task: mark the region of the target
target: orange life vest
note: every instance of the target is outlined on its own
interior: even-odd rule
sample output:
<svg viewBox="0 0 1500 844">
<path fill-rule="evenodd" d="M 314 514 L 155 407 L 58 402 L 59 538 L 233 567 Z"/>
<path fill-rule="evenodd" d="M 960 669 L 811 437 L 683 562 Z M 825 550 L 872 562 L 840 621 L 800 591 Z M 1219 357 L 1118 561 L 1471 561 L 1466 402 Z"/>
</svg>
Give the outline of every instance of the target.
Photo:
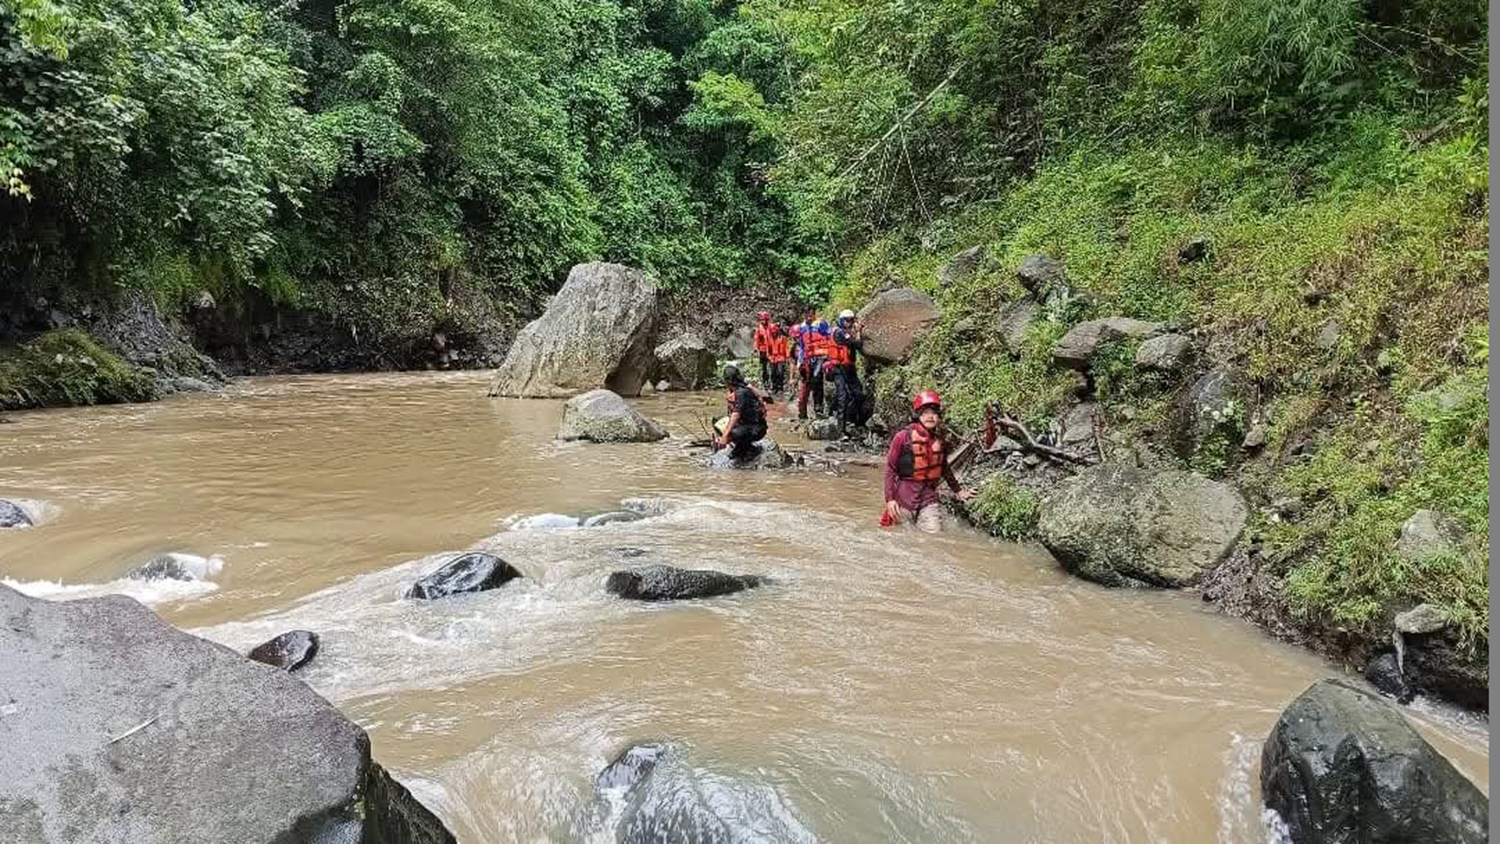
<svg viewBox="0 0 1500 844">
<path fill-rule="evenodd" d="M 755 330 L 753 340 L 753 347 L 756 352 L 766 352 L 771 348 L 772 337 L 769 325 L 759 325 Z"/>
<path fill-rule="evenodd" d="M 905 459 L 898 462 L 899 473 L 901 477 L 922 482 L 936 482 L 942 478 L 945 459 L 943 441 L 929 432 L 921 423 L 912 423 L 909 429 L 908 447 L 911 457 L 909 472 Z"/>
<path fill-rule="evenodd" d="M 831 342 L 829 337 L 814 331 L 807 340 L 809 357 L 827 357 L 829 354 L 829 346 Z"/>
<path fill-rule="evenodd" d="M 830 336 L 827 341 L 829 364 L 836 366 L 848 365 L 852 362 L 852 356 L 849 347 L 837 341 Z"/>
<path fill-rule="evenodd" d="M 786 361 L 790 353 L 790 349 L 791 343 L 790 339 L 784 336 L 771 337 L 769 348 L 769 360 L 773 363 L 781 363 Z"/>
</svg>

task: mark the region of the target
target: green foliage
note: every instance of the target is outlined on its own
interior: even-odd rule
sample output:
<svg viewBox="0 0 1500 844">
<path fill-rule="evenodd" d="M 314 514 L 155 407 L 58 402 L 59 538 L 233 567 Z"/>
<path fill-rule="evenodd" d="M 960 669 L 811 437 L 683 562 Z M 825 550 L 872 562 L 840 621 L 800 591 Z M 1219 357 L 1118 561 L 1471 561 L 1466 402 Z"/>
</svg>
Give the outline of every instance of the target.
<svg viewBox="0 0 1500 844">
<path fill-rule="evenodd" d="M 49 332 L 0 358 L 0 409 L 85 405 L 151 400 L 156 397 L 155 383 L 151 378 L 116 355 L 104 349 L 84 332 L 69 329 Z"/>
<path fill-rule="evenodd" d="M 1030 537 L 1039 517 L 1040 501 L 1037 495 L 1029 490 L 1018 487 L 1004 477 L 998 474 L 991 477 L 968 506 L 968 512 L 976 525 L 1003 539 L 1017 541 Z"/>
</svg>

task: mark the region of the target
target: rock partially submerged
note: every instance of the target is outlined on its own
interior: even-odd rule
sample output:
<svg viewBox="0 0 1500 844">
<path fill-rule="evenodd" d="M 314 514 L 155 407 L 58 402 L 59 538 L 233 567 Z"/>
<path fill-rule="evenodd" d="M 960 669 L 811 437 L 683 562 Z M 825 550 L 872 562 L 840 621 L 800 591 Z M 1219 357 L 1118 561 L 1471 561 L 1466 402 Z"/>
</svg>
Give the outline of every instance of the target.
<svg viewBox="0 0 1500 844">
<path fill-rule="evenodd" d="M 564 414 L 557 436 L 561 441 L 586 440 L 598 443 L 655 442 L 667 437 L 667 433 L 661 426 L 639 413 L 617 394 L 606 389 L 597 389 L 570 399 L 565 405 Z"/>
<path fill-rule="evenodd" d="M 643 271 L 610 263 L 585 263 L 573 267 L 565 283 L 541 318 L 530 323 L 518 334 L 489 391 L 492 396 L 563 398 L 602 387 L 624 395 L 638 395 L 654 364 L 651 345 L 655 324 L 657 283 Z"/>
<path fill-rule="evenodd" d="M 320 644 L 320 637 L 314 632 L 302 630 L 295 630 L 281 634 L 251 650 L 247 655 L 251 660 L 283 669 L 289 672 L 297 670 L 312 660 L 317 654 Z"/>
<path fill-rule="evenodd" d="M 18 505 L 8 500 L 0 499 L 0 529 L 28 527 L 33 525 L 33 521 L 28 513 Z"/>
<path fill-rule="evenodd" d="M 204 581 L 217 576 L 222 569 L 222 559 L 217 556 L 203 557 L 194 555 L 173 552 L 158 555 L 146 563 L 136 567 L 126 574 L 126 578 L 140 580 L 160 580 L 167 579 L 187 582 Z"/>
<path fill-rule="evenodd" d="M 1422 842 L 1426 844 L 1477 844 L 1488 839 L 1488 799 L 1431 746 L 1392 708 L 1373 696 L 1336 680 L 1323 680 L 1310 687 L 1284 711 L 1264 744 L 1261 766 L 1261 784 L 1266 805 L 1282 816 L 1294 844 L 1374 844 L 1378 842 Z"/>
<path fill-rule="evenodd" d="M 754 443 L 755 454 L 741 459 L 732 458 L 732 449 L 726 448 L 716 450 L 708 457 L 708 467 L 714 469 L 785 469 L 796 465 L 796 460 L 788 454 L 772 439 L 768 437 Z"/>
<path fill-rule="evenodd" d="M 646 517 L 643 513 L 627 510 L 605 512 L 587 517 L 581 521 L 581 527 L 597 527 L 611 524 L 636 522 Z"/>
<path fill-rule="evenodd" d="M 802 842 L 816 840 L 774 790 L 757 781 L 714 775 L 692 767 L 685 747 L 677 743 L 645 742 L 628 747 L 595 778 L 600 798 L 577 840 L 597 840 L 609 823 L 616 844 L 735 844 L 739 842 Z M 618 806 L 618 815 L 610 811 L 611 806 Z"/>
<path fill-rule="evenodd" d="M 1037 531 L 1043 543 L 1070 573 L 1107 586 L 1142 585 L 1180 587 L 1194 584 L 1229 552 L 1244 528 L 1248 511 L 1242 498 L 1230 486 L 1187 471 L 1152 471 L 1125 464 L 1097 465 L 1062 482 L 1044 497 Z"/>
<path fill-rule="evenodd" d="M 727 595 L 762 585 L 766 581 L 758 575 L 733 575 L 711 570 L 690 570 L 661 565 L 656 565 L 637 570 L 612 572 L 608 577 L 605 585 L 606 591 L 623 598 L 644 601 L 686 600 Z"/>
<path fill-rule="evenodd" d="M 506 561 L 491 554 L 474 552 L 463 554 L 415 582 L 404 595 L 409 599 L 435 599 L 458 594 L 485 591 L 496 588 L 523 575 Z"/>
<path fill-rule="evenodd" d="M 441 821 L 371 759 L 369 736 L 308 686 L 284 672 L 262 670 L 232 650 L 173 628 L 136 601 L 119 595 L 60 602 L 35 599 L 0 584 L 0 683 L 8 703 L 3 729 L 22 740 L 0 741 L 0 764 L 8 775 L 0 806 L 0 837 L 39 844 L 128 841 L 134 844 L 172 844 L 189 841 L 280 842 L 454 842 Z"/>
</svg>

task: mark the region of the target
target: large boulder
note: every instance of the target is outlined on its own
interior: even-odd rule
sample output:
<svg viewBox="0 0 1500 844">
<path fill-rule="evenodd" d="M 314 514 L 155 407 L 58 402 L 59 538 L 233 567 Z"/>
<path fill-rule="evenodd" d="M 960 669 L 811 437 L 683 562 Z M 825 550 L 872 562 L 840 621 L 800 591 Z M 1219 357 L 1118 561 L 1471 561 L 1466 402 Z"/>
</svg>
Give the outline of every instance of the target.
<svg viewBox="0 0 1500 844">
<path fill-rule="evenodd" d="M 249 659 L 289 671 L 295 671 L 310 662 L 317 654 L 320 644 L 320 637 L 314 632 L 302 630 L 296 630 L 281 634 L 251 650 L 247 655 Z"/>
<path fill-rule="evenodd" d="M 725 340 L 725 350 L 731 359 L 744 360 L 756 357 L 756 353 L 754 349 L 754 328 L 747 326 L 740 326 L 731 331 Z"/>
<path fill-rule="evenodd" d="M 405 597 L 411 599 L 435 599 L 458 594 L 485 591 L 496 588 L 523 575 L 506 561 L 491 554 L 475 552 L 464 554 L 445 564 L 437 570 L 419 579 L 405 592 Z"/>
<path fill-rule="evenodd" d="M 1217 438 L 1239 449 L 1244 442 L 1249 414 L 1251 389 L 1246 379 L 1234 369 L 1216 368 L 1201 375 L 1183 395 L 1177 410 L 1179 439 L 1186 453 L 1194 453 Z"/>
<path fill-rule="evenodd" d="M 636 411 L 620 396 L 608 390 L 598 389 L 572 398 L 565 405 L 563 418 L 556 437 L 562 440 L 586 440 L 597 443 L 654 442 L 666 437 L 667 433 L 661 426 Z"/>
<path fill-rule="evenodd" d="M 884 362 L 897 362 L 908 354 L 918 339 L 927 332 L 938 319 L 940 312 L 930 296 L 917 290 L 903 288 L 883 292 L 877 295 L 857 313 L 857 317 L 862 329 L 865 355 L 873 360 Z"/>
<path fill-rule="evenodd" d="M 1023 259 L 1017 269 L 1017 276 L 1023 288 L 1042 299 L 1053 289 L 1066 287 L 1066 277 L 1064 267 L 1059 261 L 1043 255 L 1032 255 Z"/>
<path fill-rule="evenodd" d="M 963 281 L 974 275 L 984 260 L 987 251 L 985 245 L 977 245 L 965 249 L 955 254 L 953 258 L 938 271 L 937 275 L 940 286 L 945 288 Z"/>
<path fill-rule="evenodd" d="M 1125 317 L 1110 317 L 1083 322 L 1068 331 L 1053 347 L 1051 351 L 1054 362 L 1063 367 L 1084 371 L 1088 369 L 1096 353 L 1108 343 L 1132 339 L 1147 339 L 1163 332 L 1166 327 L 1160 323 L 1143 321 Z"/>
<path fill-rule="evenodd" d="M 625 395 L 638 395 L 653 365 L 652 345 L 657 298 L 657 284 L 647 273 L 618 264 L 589 263 L 575 266 L 541 318 L 527 325 L 517 336 L 490 389 L 491 396 L 562 398 L 603 387 Z"/>
<path fill-rule="evenodd" d="M 730 594 L 761 585 L 765 579 L 755 575 L 733 575 L 711 570 L 690 570 L 655 564 L 640 570 L 612 572 L 606 580 L 606 591 L 623 598 L 645 601 L 664 601 L 696 599 Z"/>
<path fill-rule="evenodd" d="M 733 457 L 732 449 L 726 448 L 719 449 L 710 454 L 707 461 L 708 467 L 712 469 L 784 469 L 796 465 L 795 459 L 780 448 L 779 444 L 768 436 L 754 444 L 755 454 L 738 460 Z"/>
<path fill-rule="evenodd" d="M 19 505 L 6 500 L 0 499 L 0 529 L 14 528 L 31 526 L 33 522 L 29 515 Z"/>
<path fill-rule="evenodd" d="M 715 355 L 697 334 L 685 333 L 657 346 L 654 352 L 656 360 L 656 374 L 676 389 L 698 390 L 713 379 L 716 360 Z"/>
<path fill-rule="evenodd" d="M 1005 305 L 996 317 L 995 328 L 1007 349 L 1013 354 L 1019 355 L 1023 350 L 1026 334 L 1031 325 L 1041 314 L 1042 308 L 1038 301 L 1030 297 L 1026 297 Z"/>
<path fill-rule="evenodd" d="M 1310 687 L 1282 713 L 1264 746 L 1261 765 L 1262 792 L 1267 807 L 1277 812 L 1286 824 L 1293 844 L 1379 844 L 1383 842 L 1422 842 L 1426 844 L 1477 844 L 1488 840 L 1488 799 L 1415 731 L 1396 710 L 1375 697 L 1338 680 L 1323 680 Z"/>
<path fill-rule="evenodd" d="M 1136 367 L 1146 370 L 1170 373 L 1178 371 L 1187 361 L 1191 355 L 1192 347 L 1189 338 L 1180 334 L 1166 334 L 1143 341 L 1138 348 L 1135 360 Z"/>
<path fill-rule="evenodd" d="M 1068 572 L 1107 586 L 1140 585 L 1180 587 L 1194 584 L 1227 554 L 1243 531 L 1248 513 L 1243 499 L 1229 486 L 1187 471 L 1152 471 L 1125 464 L 1103 464 L 1084 471 L 1058 484 L 1043 498 L 1037 531 L 1042 541 Z"/>
<path fill-rule="evenodd" d="M 1438 512 L 1428 509 L 1419 509 L 1401 525 L 1397 547 L 1398 553 L 1412 562 L 1420 562 L 1425 558 L 1437 555 L 1450 555 L 1462 553 L 1464 533 L 1462 526 Z"/>
<path fill-rule="evenodd" d="M 0 762 L 8 777 L 0 795 L 0 839 L 48 844 L 107 842 L 162 844 L 191 841 L 278 842 L 454 842 L 442 823 L 372 759 L 367 734 L 299 679 L 248 660 L 232 650 L 173 628 L 135 600 L 121 596 L 54 602 L 32 598 L 0 584 L 0 682 L 5 701 Z"/>
</svg>

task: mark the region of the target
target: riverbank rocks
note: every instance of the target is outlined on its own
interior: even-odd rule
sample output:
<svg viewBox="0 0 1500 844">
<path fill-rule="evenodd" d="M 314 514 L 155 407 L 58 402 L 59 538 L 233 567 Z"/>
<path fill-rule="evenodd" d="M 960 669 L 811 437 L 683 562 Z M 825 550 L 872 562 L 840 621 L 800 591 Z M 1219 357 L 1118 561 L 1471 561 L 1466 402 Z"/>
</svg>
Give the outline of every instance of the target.
<svg viewBox="0 0 1500 844">
<path fill-rule="evenodd" d="M 1178 437 L 1184 454 L 1191 454 L 1221 439 L 1226 446 L 1243 447 L 1250 405 L 1250 386 L 1244 377 L 1234 369 L 1216 368 L 1201 375 L 1182 396 L 1177 411 Z"/>
<path fill-rule="evenodd" d="M 838 435 L 838 420 L 834 417 L 820 417 L 807 422 L 805 433 L 808 439 L 818 441 L 835 439 Z"/>
<path fill-rule="evenodd" d="M 1135 360 L 1136 367 L 1146 370 L 1168 373 L 1174 373 L 1181 369 L 1191 356 L 1192 348 L 1189 338 L 1180 334 L 1166 334 L 1143 341 L 1137 349 Z"/>
<path fill-rule="evenodd" d="M 1084 371 L 1088 369 L 1096 353 L 1108 343 L 1133 339 L 1147 339 L 1163 332 L 1166 327 L 1160 323 L 1143 321 L 1125 317 L 1110 317 L 1083 322 L 1071 329 L 1053 346 L 1051 353 L 1054 363 L 1063 367 Z"/>
<path fill-rule="evenodd" d="M 762 585 L 764 578 L 754 575 L 733 575 L 711 570 L 690 570 L 661 565 L 656 565 L 637 570 L 612 572 L 608 577 L 605 585 L 606 591 L 623 598 L 644 601 L 663 601 L 686 600 L 727 595 Z"/>
<path fill-rule="evenodd" d="M 7 776 L 0 808 L 0 838 L 37 844 L 114 841 L 147 844 L 194 841 L 273 842 L 393 841 L 434 844 L 456 840 L 436 817 L 371 759 L 368 735 L 298 678 L 256 666 L 232 650 L 173 628 L 136 601 L 119 595 L 59 602 L 35 599 L 0 584 L 0 687 L 5 690 L 0 726 L 13 740 L 0 741 L 0 764 Z"/>
<path fill-rule="evenodd" d="M 938 270 L 937 277 L 940 286 L 945 287 L 961 282 L 974 275 L 982 263 L 987 253 L 986 247 L 981 244 L 964 249 L 954 255 L 943 267 Z"/>
<path fill-rule="evenodd" d="M 716 359 L 714 354 L 697 334 L 685 333 L 655 347 L 654 355 L 656 359 L 656 376 L 678 389 L 696 390 L 701 388 L 713 379 Z"/>
<path fill-rule="evenodd" d="M 877 295 L 857 313 L 857 318 L 861 327 L 865 354 L 870 359 L 881 362 L 896 362 L 904 358 L 916 343 L 936 323 L 940 313 L 932 298 L 926 294 L 912 289 L 902 288 L 882 292 Z"/>
<path fill-rule="evenodd" d="M 1034 321 L 1042 314 L 1041 304 L 1029 296 L 1004 305 L 996 317 L 995 328 L 1006 348 L 1014 356 L 1022 353 L 1027 332 Z"/>
<path fill-rule="evenodd" d="M 19 506 L 11 501 L 0 499 L 0 529 L 7 529 L 33 526 L 33 522 L 28 513 Z"/>
<path fill-rule="evenodd" d="M 597 443 L 654 442 L 666 437 L 667 433 L 661 426 L 636 411 L 620 396 L 608 390 L 598 389 L 572 398 L 565 405 L 563 418 L 556 437 L 562 440 L 586 440 Z"/>
<path fill-rule="evenodd" d="M 320 637 L 314 632 L 302 630 L 294 630 L 280 635 L 252 649 L 247 655 L 251 660 L 283 669 L 289 672 L 295 671 L 310 662 L 317 654 L 320 644 Z"/>
<path fill-rule="evenodd" d="M 1396 654 L 1391 650 L 1379 655 L 1369 662 L 1362 673 L 1365 679 L 1381 693 L 1394 698 L 1400 703 L 1408 703 L 1414 698 L 1414 692 Z"/>
<path fill-rule="evenodd" d="M 1283 712 L 1265 743 L 1261 765 L 1261 784 L 1266 806 L 1281 815 L 1295 844 L 1375 844 L 1379 842 L 1422 842 L 1426 844 L 1478 844 L 1488 839 L 1488 799 L 1429 744 L 1393 708 L 1373 696 L 1336 680 L 1323 680 L 1310 687 Z"/>
<path fill-rule="evenodd" d="M 1191 586 L 1228 553 L 1243 530 L 1248 512 L 1243 499 L 1231 487 L 1188 471 L 1151 471 L 1126 464 L 1104 464 L 1088 469 L 1061 482 L 1043 497 L 1037 531 L 1042 542 L 1071 574 L 1108 586 L 1146 585 L 1170 587 Z"/>
<path fill-rule="evenodd" d="M 1023 259 L 1017 269 L 1017 277 L 1023 287 L 1029 292 L 1039 297 L 1043 297 L 1052 290 L 1066 286 L 1066 277 L 1063 263 L 1044 255 L 1032 255 Z"/>
<path fill-rule="evenodd" d="M 405 593 L 405 598 L 429 600 L 446 597 L 457 594 L 485 591 L 496 588 L 523 575 L 506 561 L 491 554 L 475 552 L 463 554 L 415 582 Z"/>
<path fill-rule="evenodd" d="M 1454 521 L 1435 511 L 1421 508 L 1405 521 L 1400 528 L 1397 550 L 1400 555 L 1413 562 L 1419 562 L 1431 556 L 1457 554 L 1462 552 L 1463 528 Z"/>
<path fill-rule="evenodd" d="M 656 280 L 640 270 L 608 262 L 576 265 L 542 317 L 527 325 L 517 336 L 490 389 L 490 396 L 563 398 L 601 387 L 626 395 L 637 395 L 654 364 L 652 342 L 657 300 Z"/>
</svg>

